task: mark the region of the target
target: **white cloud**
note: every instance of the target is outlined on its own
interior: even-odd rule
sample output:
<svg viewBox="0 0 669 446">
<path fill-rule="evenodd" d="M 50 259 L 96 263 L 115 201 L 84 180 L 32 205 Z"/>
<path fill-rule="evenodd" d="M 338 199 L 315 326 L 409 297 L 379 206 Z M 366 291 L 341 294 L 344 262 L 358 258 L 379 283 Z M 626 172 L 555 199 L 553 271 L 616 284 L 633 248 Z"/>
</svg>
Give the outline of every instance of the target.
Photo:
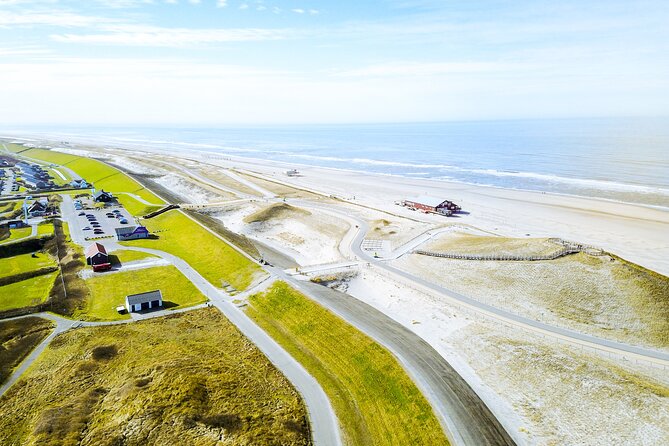
<svg viewBox="0 0 669 446">
<path fill-rule="evenodd" d="M 527 65 L 519 64 L 484 62 L 446 62 L 440 63 L 396 62 L 395 63 L 379 64 L 355 69 L 336 72 L 334 75 L 338 77 L 363 77 L 367 78 L 372 77 L 413 77 L 442 75 L 460 73 L 474 73 L 497 72 L 527 69 Z"/>
<path fill-rule="evenodd" d="M 12 27 L 15 26 L 39 26 L 76 27 L 88 27 L 113 22 L 115 20 L 99 17 L 82 15 L 65 11 L 56 11 L 46 12 L 32 11 L 20 12 L 0 11 L 0 26 Z"/>
<path fill-rule="evenodd" d="M 304 14 L 306 11 L 303 9 L 299 8 L 295 8 L 290 10 L 293 12 L 299 14 Z"/>
<path fill-rule="evenodd" d="M 115 25 L 102 27 L 106 33 L 94 34 L 54 34 L 50 36 L 52 40 L 63 43 L 79 43 L 148 46 L 175 47 L 190 45 L 219 43 L 281 40 L 291 37 L 295 32 L 283 29 L 243 28 L 215 29 L 197 29 L 156 27 L 141 25 Z"/>
<path fill-rule="evenodd" d="M 223 8 L 227 7 L 227 0 L 217 0 L 216 7 L 219 8 Z"/>
</svg>

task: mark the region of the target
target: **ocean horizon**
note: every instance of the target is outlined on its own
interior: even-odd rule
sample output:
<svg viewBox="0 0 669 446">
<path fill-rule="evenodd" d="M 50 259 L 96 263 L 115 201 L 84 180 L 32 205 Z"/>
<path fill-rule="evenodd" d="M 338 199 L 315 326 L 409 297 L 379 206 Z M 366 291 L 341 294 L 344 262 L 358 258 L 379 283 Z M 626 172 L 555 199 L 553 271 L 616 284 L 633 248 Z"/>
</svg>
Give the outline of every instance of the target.
<svg viewBox="0 0 669 446">
<path fill-rule="evenodd" d="M 163 152 L 191 150 L 289 163 L 410 177 L 431 179 L 497 187 L 601 198 L 669 209 L 669 118 L 581 118 L 576 119 L 553 119 L 392 124 L 249 126 L 206 128 L 174 127 L 25 127 L 0 130 L 4 136 L 40 138 L 73 143 L 94 143 L 109 147 L 137 148 Z"/>
</svg>

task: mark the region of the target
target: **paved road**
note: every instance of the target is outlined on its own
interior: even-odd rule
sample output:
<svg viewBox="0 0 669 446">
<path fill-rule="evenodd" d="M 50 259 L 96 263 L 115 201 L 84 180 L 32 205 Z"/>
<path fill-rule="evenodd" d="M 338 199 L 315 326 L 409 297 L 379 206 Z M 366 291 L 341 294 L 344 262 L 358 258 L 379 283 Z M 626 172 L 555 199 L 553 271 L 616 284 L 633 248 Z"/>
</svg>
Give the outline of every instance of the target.
<svg viewBox="0 0 669 446">
<path fill-rule="evenodd" d="M 298 281 L 279 270 L 274 270 L 275 274 L 374 339 L 393 353 L 412 377 L 434 409 L 435 413 L 447 430 L 449 439 L 453 443 L 457 445 L 515 445 L 514 441 L 485 404 L 467 383 L 434 348 L 413 332 L 381 312 L 352 296 L 309 282 Z"/>
<path fill-rule="evenodd" d="M 106 240 L 104 244 L 109 252 L 119 249 L 133 250 L 153 254 L 170 262 L 196 286 L 246 337 L 250 339 L 289 380 L 303 397 L 309 414 L 313 438 L 316 445 L 341 445 L 340 433 L 337 419 L 328 398 L 316 380 L 293 358 L 284 349 L 262 330 L 236 306 L 232 302 L 232 298 L 211 284 L 186 262 L 178 257 L 160 250 L 131 246 L 119 245 L 115 240 Z M 70 225 L 72 240 L 83 246 L 86 243 L 81 233 L 71 198 L 64 194 L 61 209 L 62 216 Z"/>
</svg>

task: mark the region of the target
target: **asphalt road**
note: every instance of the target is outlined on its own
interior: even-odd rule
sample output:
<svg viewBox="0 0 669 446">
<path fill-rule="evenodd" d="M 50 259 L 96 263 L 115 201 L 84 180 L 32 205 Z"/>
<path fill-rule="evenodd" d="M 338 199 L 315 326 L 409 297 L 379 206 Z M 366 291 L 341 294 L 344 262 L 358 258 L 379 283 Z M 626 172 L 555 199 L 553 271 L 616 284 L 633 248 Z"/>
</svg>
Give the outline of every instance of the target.
<svg viewBox="0 0 669 446">
<path fill-rule="evenodd" d="M 309 415 L 314 444 L 326 446 L 341 444 L 340 432 L 337 418 L 327 396 L 318 383 L 306 370 L 275 341 L 252 321 L 245 313 L 232 303 L 232 299 L 210 283 L 181 258 L 159 250 L 129 246 L 122 246 L 110 239 L 102 241 L 109 252 L 118 249 L 134 250 L 150 253 L 166 259 L 191 281 L 248 339 L 256 345 L 296 388 L 305 401 Z M 61 210 L 62 217 L 69 223 L 72 240 L 85 247 L 86 243 L 71 197 L 64 195 Z"/>
<path fill-rule="evenodd" d="M 394 354 L 416 383 L 431 404 L 437 416 L 445 426 L 450 440 L 457 445 L 515 445 L 514 441 L 494 415 L 468 384 L 434 348 L 416 334 L 378 310 L 352 296 L 310 282 L 298 281 L 286 275 L 281 271 L 275 271 L 281 278 L 374 339 Z"/>
</svg>

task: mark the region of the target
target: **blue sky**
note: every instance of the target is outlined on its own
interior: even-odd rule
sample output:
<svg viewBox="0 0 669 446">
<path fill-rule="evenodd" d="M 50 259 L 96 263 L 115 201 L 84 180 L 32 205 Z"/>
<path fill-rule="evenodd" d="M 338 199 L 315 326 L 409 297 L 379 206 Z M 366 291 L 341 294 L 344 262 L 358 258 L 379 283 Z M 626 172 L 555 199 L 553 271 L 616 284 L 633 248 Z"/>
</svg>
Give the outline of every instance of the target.
<svg viewBox="0 0 669 446">
<path fill-rule="evenodd" d="M 387 122 L 596 116 L 669 115 L 669 1 L 641 1 L 404 0 L 334 1 L 300 0 L 86 0 L 0 0 L 0 121 L 13 124 L 50 123 L 90 124 L 186 124 Z"/>
</svg>

